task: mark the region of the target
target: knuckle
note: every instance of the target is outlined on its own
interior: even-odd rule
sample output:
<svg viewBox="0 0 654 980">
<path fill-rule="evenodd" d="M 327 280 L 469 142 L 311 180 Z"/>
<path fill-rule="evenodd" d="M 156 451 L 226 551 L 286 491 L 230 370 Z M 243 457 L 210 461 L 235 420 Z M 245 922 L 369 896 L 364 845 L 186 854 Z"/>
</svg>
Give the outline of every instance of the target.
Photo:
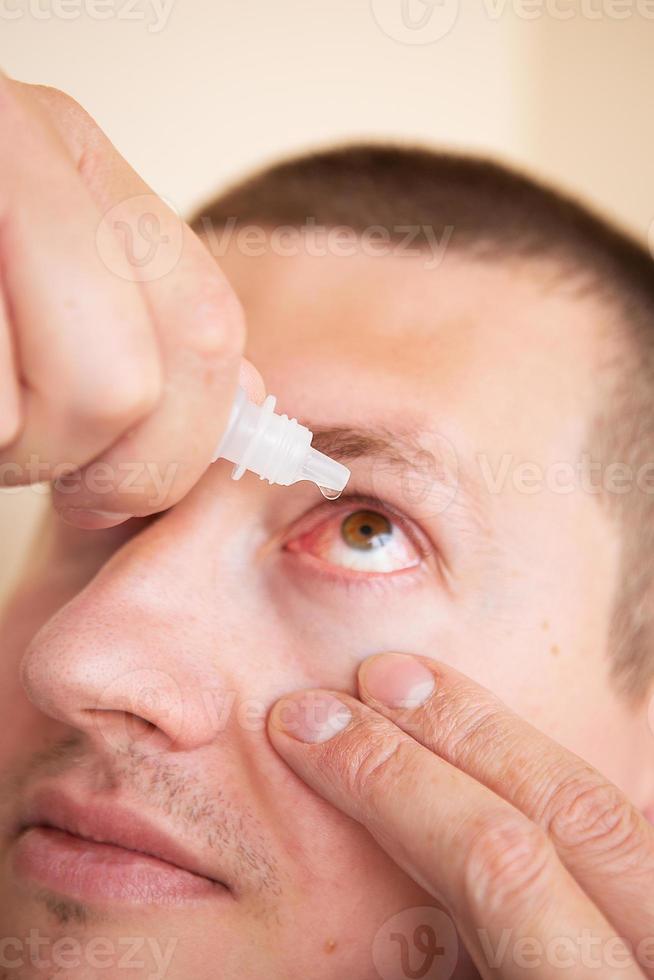
<svg viewBox="0 0 654 980">
<path fill-rule="evenodd" d="M 640 816 L 625 798 L 617 787 L 592 775 L 566 784 L 556 792 L 550 804 L 549 833 L 556 846 L 563 850 L 576 850 L 582 846 L 585 852 L 596 859 L 600 857 L 623 868 L 625 864 L 641 865 L 643 856 L 649 853 L 650 848 Z"/>
<path fill-rule="evenodd" d="M 471 842 L 467 845 L 463 868 L 463 896 L 474 912 L 485 911 L 507 914 L 529 905 L 537 907 L 546 900 L 549 892 L 554 855 L 553 846 L 543 831 L 520 814 L 491 812 L 485 816 L 473 833 Z"/>
<path fill-rule="evenodd" d="M 21 83 L 27 94 L 35 98 L 55 121 L 60 121 L 67 130 L 71 129 L 83 131 L 93 131 L 98 128 L 92 118 L 76 99 L 67 93 L 54 87 L 40 84 L 33 84 Z"/>
<path fill-rule="evenodd" d="M 68 93 L 50 86 L 20 82 L 0 75 L 0 124 L 7 134 L 11 134 L 16 141 L 21 140 L 26 147 L 42 146 L 43 131 L 37 123 L 35 111 L 46 120 L 53 132 L 57 133 L 73 156 L 80 171 L 86 153 L 92 153 L 95 146 L 107 146 L 107 139 L 89 113 Z"/>
<path fill-rule="evenodd" d="M 222 362 L 240 357 L 245 346 L 245 318 L 242 306 L 234 291 L 221 276 L 217 276 L 215 267 L 201 285 L 193 300 L 194 310 L 191 320 L 191 328 L 184 339 L 186 344 L 204 359 Z"/>
<path fill-rule="evenodd" d="M 354 797 L 365 801 L 372 810 L 376 810 L 376 803 L 388 794 L 389 786 L 396 782 L 399 772 L 405 773 L 410 763 L 409 740 L 381 730 L 370 730 L 370 725 L 359 724 L 353 726 L 346 744 L 333 749 L 338 753 L 339 758 L 327 757 L 327 765 L 345 773 L 347 788 Z"/>
<path fill-rule="evenodd" d="M 53 86 L 49 86 L 44 84 L 39 84 L 16 82 L 27 94 L 30 94 L 39 100 L 42 104 L 47 106 L 52 109 L 66 111 L 74 111 L 81 108 L 74 98 L 67 93 Z"/>
<path fill-rule="evenodd" d="M 74 154 L 78 171 L 83 176 L 88 176 L 88 171 L 93 171 L 96 161 L 96 156 L 100 156 L 100 164 L 95 168 L 106 170 L 106 154 L 101 154 L 108 144 L 106 138 L 89 112 L 73 97 L 60 89 L 40 84 L 24 84 L 25 93 L 37 102 L 68 147 Z"/>
<path fill-rule="evenodd" d="M 439 712 L 438 723 L 439 739 L 442 743 L 444 753 L 448 759 L 457 765 L 464 764 L 472 755 L 477 756 L 479 752 L 496 751 L 499 744 L 506 739 L 506 709 L 491 698 L 486 698 L 480 703 L 478 695 L 473 699 L 464 691 L 460 698 L 449 696 L 443 706 L 443 710 Z"/>
<path fill-rule="evenodd" d="M 78 140 L 76 165 L 78 173 L 85 183 L 89 186 L 100 182 L 107 171 L 107 150 L 104 144 L 104 135 L 96 128 L 92 129 L 88 126 L 79 126 L 78 135 L 83 138 Z"/>
</svg>

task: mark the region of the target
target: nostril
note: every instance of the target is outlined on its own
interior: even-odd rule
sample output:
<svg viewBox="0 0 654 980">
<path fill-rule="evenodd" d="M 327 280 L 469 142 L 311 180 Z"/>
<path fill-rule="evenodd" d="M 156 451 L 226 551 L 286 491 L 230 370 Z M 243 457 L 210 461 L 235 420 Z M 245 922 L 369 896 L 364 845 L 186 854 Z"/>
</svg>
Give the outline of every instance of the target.
<svg viewBox="0 0 654 980">
<path fill-rule="evenodd" d="M 169 750 L 171 741 L 168 735 L 154 723 L 132 712 L 113 709 L 87 708 L 83 712 L 87 720 L 84 726 L 87 732 L 93 732 L 101 741 L 105 747 L 113 752 L 150 754 L 164 750 Z"/>
</svg>

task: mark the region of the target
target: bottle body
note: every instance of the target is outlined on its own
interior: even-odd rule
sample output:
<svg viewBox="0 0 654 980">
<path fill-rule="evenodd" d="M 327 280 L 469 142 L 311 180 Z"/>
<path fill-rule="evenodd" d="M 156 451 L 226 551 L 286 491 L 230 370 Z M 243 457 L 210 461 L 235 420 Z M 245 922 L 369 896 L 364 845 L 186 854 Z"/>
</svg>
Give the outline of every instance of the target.
<svg viewBox="0 0 654 980">
<path fill-rule="evenodd" d="M 274 413 L 276 399 L 270 394 L 261 406 L 249 401 L 244 390 L 239 386 L 226 431 L 213 459 L 224 458 L 235 464 L 233 479 L 239 479 L 247 469 L 252 471 L 271 484 L 290 485 L 301 480 L 309 480 L 326 490 L 341 493 L 349 479 L 350 471 L 344 466 L 310 446 L 313 436 L 311 430 L 285 415 Z"/>
</svg>

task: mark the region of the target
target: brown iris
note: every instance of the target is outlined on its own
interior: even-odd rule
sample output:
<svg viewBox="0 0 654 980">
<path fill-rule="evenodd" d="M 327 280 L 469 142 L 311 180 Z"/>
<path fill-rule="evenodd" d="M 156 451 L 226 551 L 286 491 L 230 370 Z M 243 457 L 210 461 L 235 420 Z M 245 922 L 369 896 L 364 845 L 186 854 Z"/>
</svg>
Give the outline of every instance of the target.
<svg viewBox="0 0 654 980">
<path fill-rule="evenodd" d="M 373 550 L 386 544 L 392 534 L 392 526 L 389 520 L 383 515 L 377 512 L 365 510 L 360 510 L 348 516 L 341 525 L 341 533 L 344 540 L 350 547 L 365 551 Z"/>
</svg>

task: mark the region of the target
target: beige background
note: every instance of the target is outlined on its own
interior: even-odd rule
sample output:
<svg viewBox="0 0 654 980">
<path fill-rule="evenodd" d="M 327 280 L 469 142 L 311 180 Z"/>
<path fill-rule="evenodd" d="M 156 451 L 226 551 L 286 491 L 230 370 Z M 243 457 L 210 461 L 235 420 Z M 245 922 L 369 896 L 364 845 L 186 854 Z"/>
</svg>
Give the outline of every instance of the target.
<svg viewBox="0 0 654 980">
<path fill-rule="evenodd" d="M 241 171 L 290 150 L 349 136 L 399 137 L 490 152 L 525 166 L 582 194 L 647 240 L 654 215 L 654 0 L 395 0 L 135 0 L 0 0 L 0 63 L 6 72 L 24 80 L 54 85 L 71 93 L 91 112 L 126 157 L 158 191 L 183 211 Z M 43 497 L 30 490 L 0 495 L 0 539 L 3 543 L 0 591 L 11 579 Z"/>
</svg>

